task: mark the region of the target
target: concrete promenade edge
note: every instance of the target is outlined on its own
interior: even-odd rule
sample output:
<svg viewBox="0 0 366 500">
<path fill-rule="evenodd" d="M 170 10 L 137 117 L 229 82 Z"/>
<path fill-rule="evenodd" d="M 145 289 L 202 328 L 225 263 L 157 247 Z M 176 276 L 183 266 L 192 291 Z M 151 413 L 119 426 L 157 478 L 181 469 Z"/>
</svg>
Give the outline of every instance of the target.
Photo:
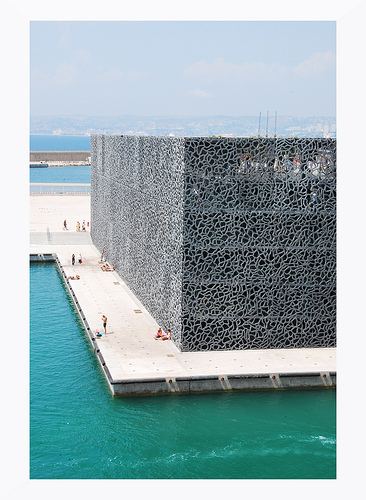
<svg viewBox="0 0 366 500">
<path fill-rule="evenodd" d="M 76 222 L 90 222 L 90 195 L 30 195 L 30 255 L 32 260 L 55 259 L 75 304 L 112 393 L 114 396 L 140 394 L 179 393 L 252 389 L 272 389 L 318 387 L 334 387 L 336 383 L 336 348 L 314 348 L 192 352 L 180 352 L 172 341 L 155 340 L 154 336 L 159 326 L 116 272 L 103 272 L 101 267 L 99 250 L 92 243 L 88 226 L 86 232 L 76 232 Z M 107 335 L 97 339 L 93 337 L 96 330 L 103 331 L 102 314 L 107 315 Z M 76 256 L 81 252 L 83 259 L 82 264 L 71 265 L 71 256 L 74 252 Z M 67 280 L 66 277 L 80 275 L 80 280 Z M 67 219 L 68 231 L 63 230 L 63 219 Z"/>
</svg>

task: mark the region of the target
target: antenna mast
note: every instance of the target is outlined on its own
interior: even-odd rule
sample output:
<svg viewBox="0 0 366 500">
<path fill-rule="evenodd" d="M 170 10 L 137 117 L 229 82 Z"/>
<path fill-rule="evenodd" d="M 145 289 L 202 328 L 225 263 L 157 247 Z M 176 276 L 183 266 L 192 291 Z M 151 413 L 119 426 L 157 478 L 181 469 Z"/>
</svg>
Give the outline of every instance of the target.
<svg viewBox="0 0 366 500">
<path fill-rule="evenodd" d="M 277 120 L 277 110 L 275 113 L 275 131 L 274 136 L 276 139 L 276 134 Z"/>
<path fill-rule="evenodd" d="M 266 138 L 268 138 L 268 125 L 269 111 L 267 111 L 267 118 L 266 133 Z"/>
<path fill-rule="evenodd" d="M 261 117 L 261 113 L 260 111 L 259 118 L 258 133 L 258 137 L 260 137 L 260 131 Z"/>
</svg>

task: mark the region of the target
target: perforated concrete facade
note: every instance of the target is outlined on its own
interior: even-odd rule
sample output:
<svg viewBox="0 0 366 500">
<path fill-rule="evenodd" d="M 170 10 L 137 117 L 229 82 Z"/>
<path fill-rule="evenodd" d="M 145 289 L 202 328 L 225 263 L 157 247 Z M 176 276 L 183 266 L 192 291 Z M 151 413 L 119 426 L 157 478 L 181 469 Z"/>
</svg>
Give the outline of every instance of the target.
<svg viewBox="0 0 366 500">
<path fill-rule="evenodd" d="M 91 187 L 91 234 L 95 246 L 106 251 L 108 260 L 164 330 L 171 328 L 174 343 L 183 351 L 311 347 L 334 347 L 336 340 L 336 144 L 334 139 L 195 138 L 113 136 L 96 135 L 91 137 L 92 172 Z"/>
</svg>

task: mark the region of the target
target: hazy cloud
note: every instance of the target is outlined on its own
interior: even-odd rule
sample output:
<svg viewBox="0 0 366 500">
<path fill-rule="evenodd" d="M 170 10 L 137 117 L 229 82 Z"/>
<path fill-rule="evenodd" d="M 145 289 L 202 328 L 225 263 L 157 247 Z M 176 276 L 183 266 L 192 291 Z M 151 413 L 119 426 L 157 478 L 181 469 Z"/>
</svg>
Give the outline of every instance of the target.
<svg viewBox="0 0 366 500">
<path fill-rule="evenodd" d="M 79 49 L 74 52 L 72 57 L 67 61 L 63 61 L 57 66 L 54 78 L 54 83 L 59 86 L 64 86 L 72 84 L 85 69 L 91 59 L 91 54 L 85 49 Z"/>
<path fill-rule="evenodd" d="M 323 53 L 316 53 L 310 58 L 293 67 L 276 64 L 266 64 L 262 62 L 235 64 L 230 62 L 226 62 L 223 58 L 217 58 L 211 63 L 202 60 L 184 69 L 185 76 L 191 78 L 200 78 L 210 82 L 228 79 L 235 81 L 256 77 L 276 78 L 277 79 L 284 76 L 294 75 L 303 77 L 307 77 L 315 73 L 323 72 L 335 66 L 335 55 L 331 50 Z"/>
<path fill-rule="evenodd" d="M 196 63 L 185 69 L 184 74 L 188 77 L 198 77 L 203 78 L 209 81 L 228 79 L 242 79 L 254 75 L 262 75 L 265 73 L 275 73 L 273 72 L 281 73 L 282 71 L 280 66 L 275 64 L 271 65 L 266 65 L 262 62 L 254 63 L 244 63 L 239 65 L 229 62 L 225 62 L 223 58 L 216 58 L 213 63 L 209 63 L 202 61 Z"/>
<path fill-rule="evenodd" d="M 147 78 L 150 75 L 146 72 L 141 72 L 134 70 L 130 70 L 127 75 L 127 79 L 130 81 L 141 81 Z"/>
<path fill-rule="evenodd" d="M 191 90 L 187 91 L 187 94 L 190 96 L 198 98 L 210 98 L 214 96 L 213 92 L 203 90 L 199 89 L 193 89 L 195 90 Z"/>
<path fill-rule="evenodd" d="M 36 86 L 36 88 L 42 89 L 46 88 L 51 84 L 53 83 L 53 77 L 52 77 L 36 68 L 32 70 L 30 75 L 31 79 L 31 84 Z"/>
<path fill-rule="evenodd" d="M 335 54 L 331 51 L 326 51 L 328 52 L 314 54 L 311 58 L 302 62 L 293 68 L 294 74 L 303 77 L 307 77 L 312 75 L 315 73 L 320 73 L 328 70 L 335 67 L 336 62 L 336 58 Z"/>
<path fill-rule="evenodd" d="M 58 22 L 59 32 L 60 30 L 60 36 L 57 45 L 58 48 L 63 48 L 68 45 L 68 43 L 71 37 L 70 32 L 70 24 L 66 22 Z"/>
<path fill-rule="evenodd" d="M 140 72 L 135 70 L 131 70 L 127 72 L 124 71 L 118 67 L 113 67 L 104 71 L 99 67 L 99 74 L 95 78 L 95 82 L 100 83 L 109 83 L 126 81 L 133 82 L 143 81 L 145 79 L 150 75 L 145 72 Z"/>
<path fill-rule="evenodd" d="M 91 55 L 88 50 L 82 48 L 75 51 L 74 58 L 74 62 L 77 64 L 84 66 L 89 62 L 91 61 Z"/>
<path fill-rule="evenodd" d="M 65 62 L 63 62 L 58 65 L 54 79 L 54 82 L 56 85 L 63 86 L 71 84 L 74 80 L 77 74 L 77 71 L 75 65 L 71 63 Z"/>
<path fill-rule="evenodd" d="M 125 78 L 125 73 L 119 68 L 113 67 L 115 68 L 110 68 L 107 70 L 99 73 L 95 78 L 95 82 L 100 83 L 102 83 L 120 81 L 124 78 Z"/>
</svg>

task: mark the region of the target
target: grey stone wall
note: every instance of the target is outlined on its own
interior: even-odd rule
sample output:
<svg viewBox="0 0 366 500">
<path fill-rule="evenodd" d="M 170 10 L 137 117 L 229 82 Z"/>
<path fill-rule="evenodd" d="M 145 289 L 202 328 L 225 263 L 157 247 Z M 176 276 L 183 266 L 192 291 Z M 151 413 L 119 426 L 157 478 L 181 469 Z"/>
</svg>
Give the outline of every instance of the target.
<svg viewBox="0 0 366 500">
<path fill-rule="evenodd" d="M 174 342 L 184 351 L 261 348 L 314 347 L 334 346 L 336 341 L 336 144 L 334 139 L 256 139 L 139 137 L 123 136 L 92 136 L 91 233 L 96 247 L 107 251 L 109 260 L 134 292 L 164 329 L 171 328 Z"/>
</svg>

